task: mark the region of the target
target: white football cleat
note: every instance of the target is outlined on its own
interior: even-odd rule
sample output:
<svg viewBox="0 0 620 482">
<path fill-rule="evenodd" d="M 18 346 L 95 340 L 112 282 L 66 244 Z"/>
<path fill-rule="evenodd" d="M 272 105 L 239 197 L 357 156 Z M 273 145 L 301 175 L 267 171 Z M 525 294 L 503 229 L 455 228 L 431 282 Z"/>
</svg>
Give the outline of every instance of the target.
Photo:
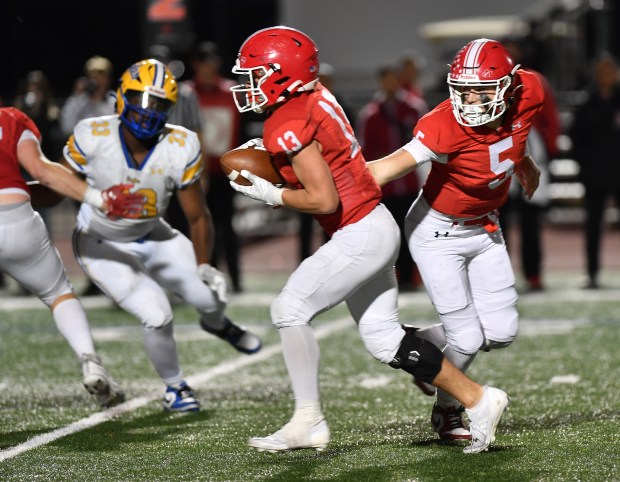
<svg viewBox="0 0 620 482">
<path fill-rule="evenodd" d="M 321 419 L 318 423 L 302 422 L 289 422 L 281 429 L 273 434 L 266 437 L 254 437 L 248 440 L 249 446 L 260 451 L 265 451 L 273 453 L 281 451 L 287 451 L 308 448 L 313 448 L 319 451 L 324 450 L 331 440 L 329 428 L 325 420 Z"/>
<path fill-rule="evenodd" d="M 472 437 L 472 443 L 463 450 L 464 453 L 477 453 L 488 450 L 488 446 L 495 441 L 495 431 L 504 411 L 509 404 L 509 400 L 505 392 L 496 388 L 485 386 L 483 396 L 480 402 L 472 409 L 465 409 L 470 419 L 470 425 L 469 429 Z"/>
<path fill-rule="evenodd" d="M 83 375 L 83 384 L 87 391 L 94 396 L 100 406 L 106 408 L 121 404 L 125 399 L 125 395 L 119 386 L 111 377 L 102 365 L 100 360 L 96 355 L 84 353 L 80 358 Z"/>
</svg>

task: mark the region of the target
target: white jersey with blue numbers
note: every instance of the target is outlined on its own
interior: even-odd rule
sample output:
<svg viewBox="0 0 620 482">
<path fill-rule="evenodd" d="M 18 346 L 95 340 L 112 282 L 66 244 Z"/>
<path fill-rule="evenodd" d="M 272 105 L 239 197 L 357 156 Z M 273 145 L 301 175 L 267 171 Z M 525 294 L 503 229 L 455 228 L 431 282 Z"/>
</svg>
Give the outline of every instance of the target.
<svg viewBox="0 0 620 482">
<path fill-rule="evenodd" d="M 131 191 L 143 194 L 147 200 L 141 219 L 110 219 L 105 214 L 85 203 L 82 204 L 78 216 L 78 228 L 100 238 L 124 242 L 142 239 L 163 222 L 161 218 L 168 206 L 170 198 L 176 188 L 185 188 L 199 179 L 202 168 L 200 145 L 197 135 L 184 127 L 167 124 L 157 143 L 147 155 L 141 165 L 137 165 L 128 151 L 120 131 L 121 123 L 118 114 L 81 120 L 76 126 L 64 149 L 64 157 L 75 170 L 86 177 L 88 184 L 102 191 L 116 184 L 133 184 Z"/>
</svg>

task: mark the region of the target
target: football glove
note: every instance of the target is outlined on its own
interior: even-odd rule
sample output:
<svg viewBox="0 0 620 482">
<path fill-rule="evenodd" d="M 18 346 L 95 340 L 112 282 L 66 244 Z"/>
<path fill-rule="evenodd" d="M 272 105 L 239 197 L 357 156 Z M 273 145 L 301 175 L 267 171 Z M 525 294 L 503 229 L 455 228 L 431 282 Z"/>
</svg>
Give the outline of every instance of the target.
<svg viewBox="0 0 620 482">
<path fill-rule="evenodd" d="M 102 195 L 106 205 L 104 211 L 108 217 L 112 218 L 119 217 L 137 219 L 143 214 L 146 198 L 143 194 L 133 193 L 129 191 L 133 184 L 119 184 L 110 187 L 103 191 Z"/>
<path fill-rule="evenodd" d="M 276 187 L 268 181 L 246 170 L 242 170 L 239 174 L 248 180 L 253 184 L 248 186 L 240 185 L 231 181 L 230 184 L 233 189 L 253 199 L 265 202 L 267 205 L 276 206 L 283 206 L 283 201 L 282 197 L 284 189 Z"/>
<path fill-rule="evenodd" d="M 198 273 L 200 278 L 217 296 L 220 302 L 226 304 L 228 301 L 228 296 L 227 281 L 224 274 L 209 264 L 206 263 L 198 265 Z"/>
<path fill-rule="evenodd" d="M 238 149 L 255 148 L 264 149 L 263 139 L 261 138 L 254 138 L 237 147 L 237 148 L 234 149 Z"/>
</svg>

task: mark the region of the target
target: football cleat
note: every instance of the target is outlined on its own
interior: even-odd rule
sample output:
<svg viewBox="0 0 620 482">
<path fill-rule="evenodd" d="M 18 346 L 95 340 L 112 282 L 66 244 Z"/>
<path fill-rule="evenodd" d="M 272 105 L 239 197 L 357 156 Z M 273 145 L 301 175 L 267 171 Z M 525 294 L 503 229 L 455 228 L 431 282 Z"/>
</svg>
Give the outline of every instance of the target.
<svg viewBox="0 0 620 482">
<path fill-rule="evenodd" d="M 472 440 L 471 444 L 463 449 L 463 453 L 478 453 L 483 451 L 487 451 L 490 444 L 495 441 L 495 431 L 504 411 L 508 405 L 509 400 L 505 392 L 499 389 L 485 386 L 483 397 L 476 407 L 472 409 L 465 409 L 470 421 L 470 429 Z"/>
<path fill-rule="evenodd" d="M 415 377 L 413 377 L 412 381 L 414 385 L 420 389 L 424 395 L 429 396 L 435 396 L 436 394 L 436 388 L 432 385 L 421 380 Z"/>
<path fill-rule="evenodd" d="M 257 352 L 262 348 L 262 343 L 259 337 L 248 331 L 244 328 L 235 324 L 227 318 L 224 318 L 225 326 L 218 330 L 209 327 L 204 320 L 201 320 L 200 324 L 203 330 L 220 338 L 226 341 L 237 350 L 246 354 L 252 354 Z"/>
<path fill-rule="evenodd" d="M 162 403 L 165 411 L 176 412 L 192 412 L 200 410 L 200 403 L 196 400 L 192 389 L 183 381 L 178 389 L 171 386 L 168 386 L 163 398 Z"/>
<path fill-rule="evenodd" d="M 106 408 L 114 406 L 124 402 L 126 396 L 119 386 L 111 377 L 102 365 L 100 360 L 95 354 L 83 354 L 81 358 L 81 363 L 83 375 L 83 385 L 90 394 L 94 396 L 97 402 L 101 407 Z"/>
<path fill-rule="evenodd" d="M 321 419 L 320 421 L 315 423 L 309 422 L 289 422 L 280 430 L 266 437 L 257 437 L 251 438 L 248 442 L 249 446 L 261 452 L 265 451 L 273 453 L 283 451 L 311 448 L 321 451 L 325 449 L 331 439 L 329 428 L 325 420 Z"/>
<path fill-rule="evenodd" d="M 443 440 L 470 440 L 472 437 L 463 421 L 462 416 L 464 409 L 462 406 L 458 408 L 445 408 L 438 406 L 435 402 L 431 416 L 431 424 L 433 429 L 439 436 Z"/>
</svg>

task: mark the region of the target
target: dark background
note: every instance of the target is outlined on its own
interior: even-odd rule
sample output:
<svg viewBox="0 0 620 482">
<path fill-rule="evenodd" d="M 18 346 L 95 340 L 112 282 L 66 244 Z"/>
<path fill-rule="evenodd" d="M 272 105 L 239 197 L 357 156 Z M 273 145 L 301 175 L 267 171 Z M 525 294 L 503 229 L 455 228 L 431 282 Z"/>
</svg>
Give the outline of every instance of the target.
<svg viewBox="0 0 620 482">
<path fill-rule="evenodd" d="M 91 2 L 87 0 L 3 0 L 0 4 L 0 97 L 4 105 L 10 105 L 17 92 L 19 83 L 31 70 L 42 70 L 49 78 L 54 95 L 61 100 L 70 95 L 75 79 L 82 75 L 84 62 L 95 53 L 109 58 L 114 66 L 114 77 L 118 78 L 127 67 L 146 56 L 148 46 L 157 40 L 157 31 L 169 31 L 171 26 L 146 24 L 146 13 L 150 0 L 106 0 L 102 2 Z M 223 60 L 223 74 L 229 73 L 241 43 L 257 29 L 278 24 L 277 0 L 260 0 L 237 2 L 226 0 L 185 0 L 189 14 L 187 20 L 189 28 L 183 28 L 183 38 L 176 38 L 178 45 L 173 47 L 178 57 L 186 60 L 188 53 L 187 46 L 197 41 L 211 40 L 219 44 Z"/>
</svg>

